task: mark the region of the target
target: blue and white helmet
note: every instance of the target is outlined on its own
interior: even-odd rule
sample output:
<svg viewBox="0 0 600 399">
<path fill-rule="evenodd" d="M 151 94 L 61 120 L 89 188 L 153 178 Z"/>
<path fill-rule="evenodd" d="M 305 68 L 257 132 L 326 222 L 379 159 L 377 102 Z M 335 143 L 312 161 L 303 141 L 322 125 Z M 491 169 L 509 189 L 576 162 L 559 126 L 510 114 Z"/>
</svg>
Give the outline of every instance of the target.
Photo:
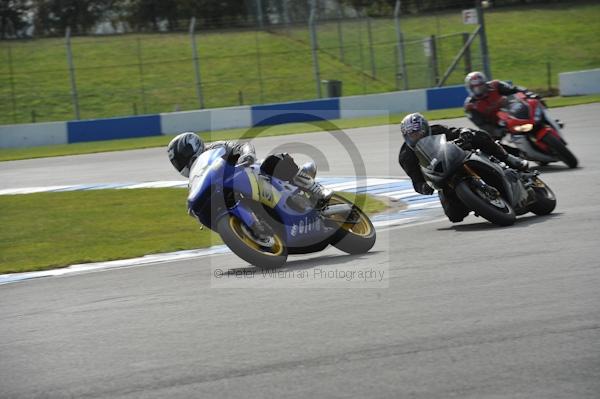
<svg viewBox="0 0 600 399">
<path fill-rule="evenodd" d="M 168 146 L 167 150 L 170 161 L 178 172 L 185 177 L 189 177 L 190 169 L 196 158 L 204 151 L 205 147 L 204 143 L 200 137 L 194 133 L 190 132 L 186 132 L 179 135 L 172 139 Z"/>
<path fill-rule="evenodd" d="M 431 129 L 428 122 L 424 116 L 419 113 L 413 113 L 406 116 L 402 121 L 400 125 L 400 128 L 406 144 L 411 148 L 414 148 L 415 144 L 423 137 L 431 135 Z"/>
</svg>

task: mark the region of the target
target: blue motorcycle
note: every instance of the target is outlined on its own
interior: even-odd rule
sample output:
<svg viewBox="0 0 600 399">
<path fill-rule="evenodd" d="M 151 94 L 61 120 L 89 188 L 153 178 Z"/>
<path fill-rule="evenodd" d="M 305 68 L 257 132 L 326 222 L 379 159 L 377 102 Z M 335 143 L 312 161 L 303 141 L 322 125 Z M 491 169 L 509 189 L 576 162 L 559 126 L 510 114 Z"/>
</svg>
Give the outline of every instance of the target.
<svg viewBox="0 0 600 399">
<path fill-rule="evenodd" d="M 288 254 L 302 254 L 320 251 L 331 245 L 349 254 L 365 253 L 372 248 L 376 240 L 376 232 L 368 216 L 354 203 L 336 194 L 326 204 L 315 207 L 308 194 L 289 182 L 261 173 L 259 164 L 247 165 L 236 165 L 225 160 L 225 149 L 217 148 L 202 153 L 193 164 L 189 181 L 188 212 L 203 225 L 218 233 L 226 245 L 238 256 L 253 265 L 264 268 L 276 268 L 285 264 Z"/>
</svg>

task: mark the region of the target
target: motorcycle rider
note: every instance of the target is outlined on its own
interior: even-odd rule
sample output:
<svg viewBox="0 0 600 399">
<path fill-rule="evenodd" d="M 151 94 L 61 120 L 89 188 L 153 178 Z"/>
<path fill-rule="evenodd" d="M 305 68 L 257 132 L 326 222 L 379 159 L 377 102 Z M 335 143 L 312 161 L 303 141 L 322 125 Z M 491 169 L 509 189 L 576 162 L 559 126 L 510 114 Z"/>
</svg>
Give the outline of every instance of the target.
<svg viewBox="0 0 600 399">
<path fill-rule="evenodd" d="M 419 113 L 413 113 L 406 116 L 399 125 L 405 141 L 401 148 L 399 155 L 399 164 L 411 179 L 415 191 L 421 194 L 428 195 L 433 194 L 434 190 L 426 181 L 423 175 L 417 158 L 414 152 L 414 145 L 424 136 L 444 134 L 448 141 L 461 139 L 460 144 L 463 149 L 479 149 L 486 154 L 494 156 L 512 168 L 524 171 L 528 169 L 527 161 L 507 153 L 505 149 L 497 143 L 485 132 L 467 128 L 458 128 L 435 124 L 430 126 L 426 118 Z M 458 199 L 453 192 L 446 193 L 439 190 L 438 195 L 446 216 L 454 223 L 462 221 L 468 215 L 469 211 Z"/>
<path fill-rule="evenodd" d="M 487 81 L 486 76 L 481 72 L 475 71 L 466 75 L 465 80 L 465 86 L 469 94 L 464 104 L 464 108 L 467 116 L 477 127 L 487 132 L 495 139 L 501 139 L 505 133 L 505 127 L 499 126 L 498 121 L 497 113 L 505 104 L 506 96 L 521 92 L 529 98 L 538 99 L 546 106 L 541 96 L 522 87 L 516 86 L 504 81 L 497 80 Z"/>
<path fill-rule="evenodd" d="M 189 177 L 190 171 L 194 162 L 204 151 L 219 148 L 225 148 L 224 158 L 228 163 L 248 166 L 256 162 L 256 155 L 254 147 L 250 142 L 226 141 L 217 141 L 206 145 L 197 134 L 190 132 L 185 132 L 172 139 L 168 146 L 167 150 L 170 161 L 178 172 L 185 177 Z M 288 153 L 269 155 L 263 162 L 260 169 L 263 174 L 276 177 L 291 183 L 308 193 L 317 205 L 323 205 L 331 198 L 333 191 L 324 187 L 319 183 L 315 181 L 316 169 L 309 166 L 299 168 Z"/>
</svg>

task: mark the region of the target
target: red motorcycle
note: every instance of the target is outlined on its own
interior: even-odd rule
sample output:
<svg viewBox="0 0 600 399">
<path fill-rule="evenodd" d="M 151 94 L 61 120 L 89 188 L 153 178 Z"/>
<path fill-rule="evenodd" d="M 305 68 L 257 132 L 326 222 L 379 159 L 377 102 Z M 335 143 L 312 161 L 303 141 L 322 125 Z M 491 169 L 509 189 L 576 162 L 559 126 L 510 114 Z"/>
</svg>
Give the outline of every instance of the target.
<svg viewBox="0 0 600 399">
<path fill-rule="evenodd" d="M 535 161 L 542 165 L 552 162 L 562 161 L 571 168 L 577 167 L 579 161 L 566 146 L 566 142 L 562 136 L 559 124 L 549 116 L 545 107 L 539 99 L 527 98 L 523 93 L 518 93 L 506 98 L 506 103 L 498 112 L 499 124 L 507 129 L 510 134 L 510 139 L 504 138 L 503 144 L 517 149 L 521 157 L 530 160 Z"/>
</svg>

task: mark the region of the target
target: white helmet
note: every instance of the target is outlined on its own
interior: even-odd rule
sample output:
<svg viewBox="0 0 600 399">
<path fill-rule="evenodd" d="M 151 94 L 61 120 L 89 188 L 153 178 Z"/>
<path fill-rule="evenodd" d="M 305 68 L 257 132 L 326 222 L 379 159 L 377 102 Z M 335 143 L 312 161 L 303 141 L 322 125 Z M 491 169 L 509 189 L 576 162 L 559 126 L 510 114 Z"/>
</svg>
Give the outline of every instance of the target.
<svg viewBox="0 0 600 399">
<path fill-rule="evenodd" d="M 194 133 L 190 132 L 186 132 L 179 135 L 172 139 L 168 146 L 168 155 L 171 162 L 178 172 L 185 177 L 189 177 L 190 169 L 194 161 L 204 150 L 204 143 L 200 137 Z"/>
<path fill-rule="evenodd" d="M 488 90 L 486 77 L 483 73 L 478 71 L 474 71 L 466 75 L 465 80 L 465 86 L 470 95 L 478 98 L 484 97 Z"/>
</svg>

